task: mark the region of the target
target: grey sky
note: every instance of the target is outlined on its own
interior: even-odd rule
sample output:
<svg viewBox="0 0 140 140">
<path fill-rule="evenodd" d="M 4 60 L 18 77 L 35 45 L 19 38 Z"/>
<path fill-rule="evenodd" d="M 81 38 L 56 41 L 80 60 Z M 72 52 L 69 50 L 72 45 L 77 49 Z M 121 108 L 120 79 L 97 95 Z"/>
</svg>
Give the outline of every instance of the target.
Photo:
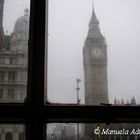
<svg viewBox="0 0 140 140">
<path fill-rule="evenodd" d="M 84 81 L 83 70 L 82 51 L 85 39 L 87 35 L 88 28 L 88 24 L 91 16 L 92 10 L 92 0 L 50 0 L 49 3 L 49 61 L 48 91 L 48 96 L 50 101 L 57 102 L 76 102 L 76 78 L 81 78 L 82 82 L 80 84 L 80 97 L 82 100 L 82 104 L 84 101 Z M 108 52 L 108 78 L 109 98 L 111 103 L 115 97 L 120 99 L 123 98 L 126 100 L 131 98 L 132 96 L 136 96 L 136 101 L 140 103 L 140 73 L 140 56 L 140 49 L 140 0 L 94 0 L 94 6 L 96 15 L 100 23 L 100 27 L 102 34 L 104 34 L 107 42 Z M 5 0 L 4 23 L 4 28 L 9 34 L 13 31 L 13 27 L 16 19 L 22 15 L 25 8 L 28 7 L 29 9 L 29 0 Z"/>
<path fill-rule="evenodd" d="M 30 8 L 30 0 L 5 0 L 4 5 L 4 17 L 3 22 L 4 30 L 6 34 L 11 34 L 13 31 L 14 26 L 15 22 L 16 21 L 18 17 L 22 16 L 24 13 L 24 9 L 26 8 Z"/>
<path fill-rule="evenodd" d="M 84 99 L 84 86 L 82 54 L 82 50 L 87 33 L 88 29 L 88 24 L 91 16 L 92 10 L 92 0 L 54 0 L 50 1 L 49 22 L 49 97 L 50 101 L 76 102 L 76 93 L 75 89 L 76 85 L 76 78 L 82 78 L 80 96 Z M 140 102 L 140 73 L 139 75 L 140 67 L 140 54 L 140 37 L 139 39 L 140 31 L 140 10 L 139 8 L 140 4 L 140 0 L 94 0 L 94 6 L 97 17 L 100 23 L 101 32 L 105 35 L 108 47 L 108 78 L 109 98 L 111 103 L 115 97 L 120 99 L 124 97 L 125 101 L 130 100 L 132 96 L 135 96 L 137 102 Z"/>
</svg>

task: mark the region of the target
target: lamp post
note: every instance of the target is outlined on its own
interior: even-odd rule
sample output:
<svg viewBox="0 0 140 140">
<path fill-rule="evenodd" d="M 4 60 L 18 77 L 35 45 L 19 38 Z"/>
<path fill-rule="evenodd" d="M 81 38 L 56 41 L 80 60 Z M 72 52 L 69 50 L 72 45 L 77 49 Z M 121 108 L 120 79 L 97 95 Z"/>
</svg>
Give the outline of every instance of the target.
<svg viewBox="0 0 140 140">
<path fill-rule="evenodd" d="M 79 84 L 81 81 L 81 79 L 77 78 L 76 81 L 77 85 L 76 89 L 77 93 L 77 105 L 81 104 L 80 103 L 79 94 L 80 89 Z M 77 140 L 79 140 L 79 123 L 77 123 Z"/>
</svg>

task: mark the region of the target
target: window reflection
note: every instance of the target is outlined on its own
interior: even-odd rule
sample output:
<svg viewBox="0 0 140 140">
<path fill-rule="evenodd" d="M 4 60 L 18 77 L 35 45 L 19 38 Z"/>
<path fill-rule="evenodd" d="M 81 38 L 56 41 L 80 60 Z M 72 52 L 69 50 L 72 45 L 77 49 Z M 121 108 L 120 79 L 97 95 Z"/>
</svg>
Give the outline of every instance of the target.
<svg viewBox="0 0 140 140">
<path fill-rule="evenodd" d="M 9 124 L 0 124 L 0 140 L 25 140 L 25 130 L 24 125 Z"/>
<path fill-rule="evenodd" d="M 139 140 L 140 138 L 140 124 L 132 123 L 121 123 L 113 124 L 113 123 L 108 125 L 101 123 L 95 124 L 89 123 L 91 124 L 85 123 L 86 124 L 79 123 L 81 124 L 71 123 L 53 123 L 51 124 L 47 124 L 47 140 L 99 140 L 97 139 L 102 140 Z"/>
</svg>

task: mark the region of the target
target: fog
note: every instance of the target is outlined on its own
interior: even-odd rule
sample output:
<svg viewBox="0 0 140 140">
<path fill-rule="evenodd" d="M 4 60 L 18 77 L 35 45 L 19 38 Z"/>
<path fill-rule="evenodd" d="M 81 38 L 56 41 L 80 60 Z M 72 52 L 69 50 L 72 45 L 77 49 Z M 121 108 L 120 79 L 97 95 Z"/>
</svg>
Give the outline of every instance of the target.
<svg viewBox="0 0 140 140">
<path fill-rule="evenodd" d="M 54 0 L 49 2 L 49 68 L 49 97 L 50 101 L 57 102 L 76 102 L 76 78 L 80 78 L 82 81 L 80 84 L 80 97 L 83 104 L 84 100 L 84 84 L 83 68 L 82 51 L 84 44 L 85 39 L 87 35 L 88 27 L 92 11 L 92 0 Z M 140 73 L 139 75 L 140 67 L 140 57 L 139 52 L 140 48 L 140 41 L 139 37 L 140 31 L 140 11 L 139 7 L 140 5 L 140 1 L 138 0 L 94 0 L 94 7 L 96 15 L 100 23 L 100 28 L 102 33 L 106 39 L 108 51 L 108 89 L 110 102 L 113 102 L 114 98 L 120 99 L 123 98 L 125 102 L 135 96 L 137 103 L 139 103 L 140 99 L 140 85 L 139 87 L 140 79 Z"/>
<path fill-rule="evenodd" d="M 9 0 L 4 0 L 4 6 L 3 21 L 3 25 L 5 34 L 11 34 L 13 31 L 14 26 L 15 22 L 19 17 L 24 15 L 24 9 L 26 8 L 30 9 L 30 0 L 11 0 L 13 1 Z"/>
<path fill-rule="evenodd" d="M 76 103 L 77 99 L 76 90 L 76 79 L 79 78 L 81 79 L 80 86 L 80 95 L 81 103 L 84 103 L 84 83 L 83 60 L 82 51 L 87 34 L 88 30 L 88 26 L 92 12 L 92 0 L 49 0 L 49 40 L 48 47 L 49 51 L 48 58 L 48 98 L 50 102 L 72 103 Z M 108 89 L 109 99 L 112 104 L 115 97 L 118 99 L 124 98 L 125 102 L 135 96 L 137 103 L 140 103 L 140 73 L 139 75 L 140 69 L 140 29 L 140 0 L 94 0 L 94 7 L 96 15 L 100 23 L 100 27 L 102 34 L 106 37 L 108 56 Z M 29 0 L 14 0 L 10 1 L 6 0 L 5 4 L 4 17 L 4 29 L 7 34 L 10 34 L 13 30 L 14 24 L 16 19 L 22 15 L 25 8 L 28 7 L 29 9 Z"/>
</svg>

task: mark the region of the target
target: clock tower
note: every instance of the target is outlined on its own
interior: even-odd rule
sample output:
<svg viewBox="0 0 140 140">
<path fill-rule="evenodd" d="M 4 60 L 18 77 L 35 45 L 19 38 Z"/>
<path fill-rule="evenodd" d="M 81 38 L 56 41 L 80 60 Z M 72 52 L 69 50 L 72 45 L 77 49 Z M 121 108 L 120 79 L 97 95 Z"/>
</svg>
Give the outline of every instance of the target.
<svg viewBox="0 0 140 140">
<path fill-rule="evenodd" d="M 87 37 L 84 44 L 83 51 L 84 72 L 85 80 L 85 104 L 88 105 L 99 105 L 102 103 L 108 103 L 108 93 L 107 74 L 107 47 L 104 36 L 101 34 L 99 26 L 99 22 L 96 16 L 93 7 L 92 15 L 89 24 L 89 29 Z"/>
</svg>

